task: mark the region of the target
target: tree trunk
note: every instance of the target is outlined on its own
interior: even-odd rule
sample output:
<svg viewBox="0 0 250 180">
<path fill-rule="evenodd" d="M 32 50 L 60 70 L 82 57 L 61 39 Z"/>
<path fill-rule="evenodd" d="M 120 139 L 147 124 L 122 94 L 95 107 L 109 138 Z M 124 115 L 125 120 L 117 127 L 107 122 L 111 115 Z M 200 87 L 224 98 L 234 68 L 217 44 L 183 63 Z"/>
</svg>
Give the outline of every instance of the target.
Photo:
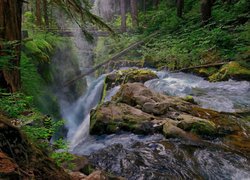
<svg viewBox="0 0 250 180">
<path fill-rule="evenodd" d="M 205 25 L 209 22 L 209 20 L 211 17 L 212 9 L 213 1 L 211 0 L 201 0 L 201 12 L 202 20 L 202 24 Z"/>
<path fill-rule="evenodd" d="M 48 4 L 47 0 L 43 0 L 43 10 L 44 14 L 45 26 L 48 30 L 49 27 L 49 23 L 48 12 Z"/>
<path fill-rule="evenodd" d="M 143 0 L 143 12 L 146 13 L 146 0 Z"/>
<path fill-rule="evenodd" d="M 41 0 L 36 0 L 36 25 L 39 27 L 41 27 L 42 22 L 41 11 Z"/>
<path fill-rule="evenodd" d="M 153 4 L 154 8 L 156 8 L 157 9 L 159 4 L 159 0 L 153 0 Z"/>
<path fill-rule="evenodd" d="M 125 0 L 120 0 L 120 4 L 121 14 L 121 30 L 122 32 L 126 32 L 126 7 Z"/>
<path fill-rule="evenodd" d="M 19 90 L 21 86 L 20 69 L 20 55 L 21 51 L 20 47 L 21 35 L 22 10 L 22 1 L 18 0 L 0 0 L 0 58 L 4 56 L 6 57 L 9 56 L 8 62 L 8 67 L 3 67 L 0 71 L 0 86 L 7 89 L 12 92 L 15 92 Z M 10 44 L 7 47 L 6 44 Z"/>
<path fill-rule="evenodd" d="M 137 0 L 130 0 L 131 10 L 132 24 L 134 28 L 138 27 L 138 11 L 137 4 Z"/>
<path fill-rule="evenodd" d="M 184 0 L 177 0 L 177 5 L 176 3 L 177 7 L 177 16 L 181 18 L 183 13 L 184 4 Z"/>
</svg>

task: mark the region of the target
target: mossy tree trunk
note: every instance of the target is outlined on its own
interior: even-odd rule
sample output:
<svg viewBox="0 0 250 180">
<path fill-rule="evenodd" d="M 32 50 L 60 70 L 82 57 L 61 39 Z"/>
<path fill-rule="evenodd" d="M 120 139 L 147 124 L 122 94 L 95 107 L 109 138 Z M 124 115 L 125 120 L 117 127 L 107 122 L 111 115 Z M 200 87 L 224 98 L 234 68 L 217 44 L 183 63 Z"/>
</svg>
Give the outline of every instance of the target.
<svg viewBox="0 0 250 180">
<path fill-rule="evenodd" d="M 45 26 L 48 30 L 49 26 L 49 22 L 48 11 L 48 4 L 47 0 L 43 0 L 43 12 L 45 24 Z"/>
<path fill-rule="evenodd" d="M 137 0 L 130 0 L 131 10 L 132 23 L 134 28 L 138 27 L 138 11 L 137 4 Z"/>
<path fill-rule="evenodd" d="M 202 24 L 204 25 L 208 24 L 209 21 L 211 17 L 212 12 L 213 0 L 201 0 L 201 10 Z"/>
<path fill-rule="evenodd" d="M 184 4 L 184 0 L 177 0 L 176 4 L 177 8 L 177 16 L 181 18 L 183 13 Z"/>
<path fill-rule="evenodd" d="M 120 4 L 121 16 L 121 30 L 122 32 L 126 32 L 126 4 L 125 0 L 120 0 Z"/>
<path fill-rule="evenodd" d="M 39 27 L 41 27 L 42 22 L 41 11 L 41 0 L 36 0 L 36 25 Z"/>
<path fill-rule="evenodd" d="M 20 46 L 21 38 L 21 28 L 22 6 L 22 0 L 0 0 L 0 57 L 4 61 L 7 61 L 8 66 L 0 68 L 0 87 L 7 89 L 12 92 L 15 92 L 19 90 L 21 86 L 20 69 L 20 62 L 21 44 Z M 1 57 L 10 57 L 7 59 Z"/>
<path fill-rule="evenodd" d="M 157 10 L 160 0 L 153 0 L 153 4 L 154 8 L 156 8 Z"/>
</svg>

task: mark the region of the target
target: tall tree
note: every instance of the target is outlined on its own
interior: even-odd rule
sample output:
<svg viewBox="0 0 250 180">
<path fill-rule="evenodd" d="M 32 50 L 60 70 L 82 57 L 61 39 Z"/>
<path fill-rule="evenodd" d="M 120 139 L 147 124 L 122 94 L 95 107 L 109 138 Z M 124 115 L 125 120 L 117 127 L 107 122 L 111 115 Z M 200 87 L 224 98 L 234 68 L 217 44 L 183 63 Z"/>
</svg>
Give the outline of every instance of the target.
<svg viewBox="0 0 250 180">
<path fill-rule="evenodd" d="M 211 17 L 212 12 L 213 0 L 201 0 L 201 14 L 202 24 L 205 25 L 209 22 L 209 20 Z"/>
<path fill-rule="evenodd" d="M 138 27 L 138 11 L 137 4 L 137 0 L 130 0 L 131 10 L 132 23 L 133 27 Z"/>
<path fill-rule="evenodd" d="M 125 0 L 120 0 L 120 4 L 121 18 L 121 30 L 122 32 L 126 32 L 126 4 Z"/>
<path fill-rule="evenodd" d="M 22 0 L 0 0 L 0 57 L 9 57 L 8 62 L 9 66 L 4 68 L 0 69 L 0 87 L 8 89 L 12 92 L 15 92 L 19 90 L 21 86 L 20 73 L 20 68 L 19 70 L 20 62 L 20 52 L 21 32 L 22 10 Z M 8 47 L 4 46 L 8 43 Z M 5 49 L 8 48 L 8 51 Z"/>
<path fill-rule="evenodd" d="M 48 4 L 47 0 L 43 0 L 43 13 L 45 22 L 45 26 L 48 30 L 49 27 L 49 23 L 48 12 Z"/>
<path fill-rule="evenodd" d="M 177 16 L 181 18 L 183 13 L 184 5 L 184 0 L 178 0 L 176 1 L 177 11 Z"/>
<path fill-rule="evenodd" d="M 155 8 L 159 8 L 158 7 L 160 0 L 153 0 L 153 5 Z"/>
<path fill-rule="evenodd" d="M 36 24 L 39 28 L 40 27 L 42 23 L 41 8 L 41 0 L 36 0 Z"/>
</svg>

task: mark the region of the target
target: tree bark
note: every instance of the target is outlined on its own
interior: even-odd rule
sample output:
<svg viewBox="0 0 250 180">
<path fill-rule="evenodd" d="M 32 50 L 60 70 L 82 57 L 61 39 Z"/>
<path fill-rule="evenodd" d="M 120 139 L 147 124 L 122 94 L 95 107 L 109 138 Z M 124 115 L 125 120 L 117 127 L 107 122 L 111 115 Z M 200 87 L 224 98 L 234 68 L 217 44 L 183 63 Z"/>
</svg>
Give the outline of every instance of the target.
<svg viewBox="0 0 250 180">
<path fill-rule="evenodd" d="M 154 8 L 156 8 L 157 9 L 160 1 L 158 0 L 153 0 L 153 4 Z"/>
<path fill-rule="evenodd" d="M 209 21 L 211 17 L 212 10 L 213 0 L 201 0 L 201 10 L 202 24 L 204 25 L 208 24 Z"/>
<path fill-rule="evenodd" d="M 39 27 L 41 27 L 42 22 L 41 11 L 41 0 L 36 0 L 36 25 Z"/>
<path fill-rule="evenodd" d="M 177 5 L 176 3 L 177 7 L 177 16 L 181 18 L 183 13 L 184 5 L 184 0 L 177 0 Z"/>
<path fill-rule="evenodd" d="M 134 28 L 138 27 L 138 11 L 137 4 L 137 0 L 130 0 L 131 10 L 132 24 Z"/>
<path fill-rule="evenodd" d="M 120 4 L 121 16 L 121 30 L 122 32 L 126 32 L 126 7 L 125 0 L 120 0 Z"/>
<path fill-rule="evenodd" d="M 7 89 L 12 92 L 15 92 L 19 90 L 21 86 L 20 69 L 20 60 L 21 48 L 20 44 L 21 40 L 21 33 L 22 11 L 22 1 L 18 0 L 0 0 L 0 58 L 5 56 L 5 57 L 9 56 L 8 62 L 8 67 L 3 67 L 0 71 L 0 86 Z M 8 46 L 5 45 L 8 44 Z"/>
<path fill-rule="evenodd" d="M 49 27 L 49 23 L 48 12 L 48 4 L 47 0 L 43 0 L 43 10 L 44 14 L 45 26 L 48 30 Z"/>
</svg>

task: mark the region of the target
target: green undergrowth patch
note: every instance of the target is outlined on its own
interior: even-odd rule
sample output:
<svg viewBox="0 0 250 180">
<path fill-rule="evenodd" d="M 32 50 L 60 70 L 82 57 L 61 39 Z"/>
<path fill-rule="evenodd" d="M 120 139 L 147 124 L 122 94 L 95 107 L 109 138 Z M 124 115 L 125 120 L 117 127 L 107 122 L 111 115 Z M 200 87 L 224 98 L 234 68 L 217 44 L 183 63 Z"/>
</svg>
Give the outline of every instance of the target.
<svg viewBox="0 0 250 180">
<path fill-rule="evenodd" d="M 52 158 L 53 158 L 58 165 L 62 165 L 62 163 L 67 163 L 69 168 L 73 168 L 73 164 L 71 162 L 75 157 L 67 151 L 69 151 L 68 145 L 65 140 L 62 139 L 56 140 L 52 145 L 50 141 L 52 137 L 64 124 L 64 120 L 56 120 L 51 117 L 47 115 L 42 114 L 34 105 L 33 96 L 28 96 L 22 93 L 8 93 L 3 90 L 0 90 L 0 113 L 2 113 L 8 117 L 12 119 L 11 123 L 19 128 L 26 135 L 30 142 L 45 152 Z"/>
<path fill-rule="evenodd" d="M 209 64 L 219 62 L 240 61 L 248 59 L 250 54 L 249 49 L 249 43 L 250 28 L 249 21 L 245 21 L 243 20 L 249 18 L 249 4 L 247 0 L 241 0 L 229 4 L 219 0 L 214 4 L 212 11 L 212 18 L 207 26 L 202 26 L 201 22 L 200 5 L 200 1 L 189 0 L 185 1 L 183 17 L 182 18 L 176 17 L 176 7 L 174 2 L 168 0 L 162 2 L 157 9 L 149 9 L 144 13 L 140 13 L 139 18 L 139 22 L 140 24 L 137 30 L 140 34 L 124 34 L 116 40 L 112 40 L 109 38 L 102 39 L 102 45 L 97 47 L 97 59 L 107 59 L 103 57 L 109 57 L 127 46 L 127 42 L 135 42 L 144 38 L 157 31 L 161 32 L 158 37 L 152 38 L 146 42 L 142 47 L 136 48 L 121 58 L 123 59 L 134 60 L 143 59 L 146 67 L 152 67 L 160 69 L 165 68 L 173 70 L 205 64 Z"/>
</svg>

